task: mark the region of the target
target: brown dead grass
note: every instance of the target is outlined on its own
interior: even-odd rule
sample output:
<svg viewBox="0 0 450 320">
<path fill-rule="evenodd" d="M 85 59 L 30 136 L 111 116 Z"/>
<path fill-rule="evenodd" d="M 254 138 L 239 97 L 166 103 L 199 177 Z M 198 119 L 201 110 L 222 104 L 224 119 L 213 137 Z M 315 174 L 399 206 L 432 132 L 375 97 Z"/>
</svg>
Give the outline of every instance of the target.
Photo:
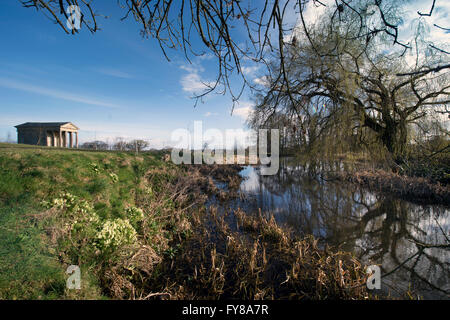
<svg viewBox="0 0 450 320">
<path fill-rule="evenodd" d="M 162 264 L 162 274 L 151 282 L 158 285 L 153 290 L 167 293 L 166 298 L 177 299 L 367 299 L 368 295 L 364 286 L 366 278 L 363 267 L 350 253 L 319 249 L 317 241 L 311 237 L 303 239 L 295 239 L 278 225 L 273 218 L 266 218 L 261 215 L 251 216 L 238 209 L 235 213 L 241 230 L 231 231 L 226 215 L 219 214 L 215 208 L 211 208 L 209 212 L 196 215 L 193 220 L 203 223 L 194 224 L 194 235 L 184 243 L 180 252 L 175 258 Z"/>
<path fill-rule="evenodd" d="M 428 179 L 420 177 L 412 177 L 396 174 L 398 173 L 389 172 L 382 170 L 375 170 L 373 171 L 366 170 L 353 173 L 341 174 L 338 178 L 365 186 L 374 191 L 385 192 L 390 193 L 409 201 L 427 203 L 438 203 L 448 205 L 450 205 L 450 185 L 442 185 L 439 183 L 431 183 Z"/>
</svg>

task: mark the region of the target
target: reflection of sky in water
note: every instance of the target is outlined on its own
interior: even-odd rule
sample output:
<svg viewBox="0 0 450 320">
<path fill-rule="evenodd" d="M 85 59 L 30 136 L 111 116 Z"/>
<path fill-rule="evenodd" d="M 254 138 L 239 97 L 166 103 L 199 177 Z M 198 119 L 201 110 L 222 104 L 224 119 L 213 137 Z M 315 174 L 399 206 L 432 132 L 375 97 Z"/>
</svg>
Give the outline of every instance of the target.
<svg viewBox="0 0 450 320">
<path fill-rule="evenodd" d="M 241 184 L 240 189 L 246 192 L 258 192 L 259 190 L 260 185 L 259 180 L 259 176 L 256 169 L 255 169 L 250 166 L 246 166 L 240 173 L 241 176 L 246 178 L 245 179 Z"/>
<path fill-rule="evenodd" d="M 449 241 L 450 227 L 449 210 L 440 206 L 427 206 L 417 205 L 394 198 L 374 194 L 354 186 L 328 182 L 319 178 L 310 168 L 296 165 L 282 165 L 278 174 L 273 176 L 259 176 L 259 170 L 249 166 L 240 173 L 246 178 L 241 185 L 241 192 L 247 196 L 247 204 L 256 211 L 259 207 L 265 214 L 273 214 L 277 221 L 287 225 L 300 234 L 311 234 L 322 239 L 328 243 L 355 252 L 363 262 L 381 264 L 384 274 L 401 266 L 382 281 L 394 295 L 395 291 L 404 292 L 410 285 L 421 295 L 426 298 L 448 298 L 450 277 L 449 268 L 450 260 Z"/>
</svg>

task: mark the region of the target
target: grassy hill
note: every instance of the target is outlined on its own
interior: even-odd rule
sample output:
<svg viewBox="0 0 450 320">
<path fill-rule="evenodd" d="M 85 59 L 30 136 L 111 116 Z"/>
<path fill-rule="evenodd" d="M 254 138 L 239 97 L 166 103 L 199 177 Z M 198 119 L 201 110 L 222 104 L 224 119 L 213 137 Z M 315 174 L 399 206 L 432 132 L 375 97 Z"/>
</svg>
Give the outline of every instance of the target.
<svg viewBox="0 0 450 320">
<path fill-rule="evenodd" d="M 121 152 L 97 152 L 6 144 L 0 144 L 0 299 L 156 299 L 210 299 L 227 298 L 250 299 L 279 299 L 368 298 L 364 283 L 367 276 L 363 266 L 349 253 L 319 248 L 316 240 L 311 237 L 303 239 L 295 238 L 276 224 L 275 219 L 226 207 L 227 198 L 238 196 L 240 166 L 227 165 L 176 166 L 169 161 L 164 161 L 165 155 L 157 152 L 136 154 Z M 81 267 L 81 290 L 66 289 L 67 269 L 71 264 Z M 215 181 L 226 182 L 227 188 L 217 188 Z M 220 200 L 208 205 L 205 200 L 214 197 Z"/>
<path fill-rule="evenodd" d="M 163 161 L 158 153 L 136 155 L 130 153 L 110 152 L 96 152 L 17 145 L 1 143 L 0 151 L 0 299 L 28 298 L 39 299 L 71 297 L 66 288 L 66 267 L 71 264 L 78 264 L 82 267 L 83 294 L 76 293 L 79 298 L 100 298 L 103 294 L 98 277 L 94 275 L 102 265 L 115 258 L 114 245 L 101 244 L 97 238 L 105 226 L 114 226 L 113 222 L 129 221 L 134 209 L 138 215 L 151 209 L 156 217 L 176 209 L 168 186 L 180 172 L 176 167 Z M 142 232 L 152 224 L 154 231 L 167 227 L 158 225 L 157 219 L 144 221 L 137 219 L 125 225 L 122 234 L 120 226 L 115 228 L 119 235 L 118 243 L 134 246 L 141 242 Z M 169 248 L 167 244 L 176 231 L 167 234 L 167 241 L 154 242 L 154 249 L 163 250 Z M 84 219 L 85 214 L 95 215 L 98 224 L 92 231 Z M 134 238 L 127 241 L 119 238 L 127 231 L 132 231 Z M 154 199 L 153 204 L 148 203 L 148 199 Z M 87 207 L 86 212 L 78 207 Z M 82 230 L 73 232 L 77 228 Z"/>
</svg>

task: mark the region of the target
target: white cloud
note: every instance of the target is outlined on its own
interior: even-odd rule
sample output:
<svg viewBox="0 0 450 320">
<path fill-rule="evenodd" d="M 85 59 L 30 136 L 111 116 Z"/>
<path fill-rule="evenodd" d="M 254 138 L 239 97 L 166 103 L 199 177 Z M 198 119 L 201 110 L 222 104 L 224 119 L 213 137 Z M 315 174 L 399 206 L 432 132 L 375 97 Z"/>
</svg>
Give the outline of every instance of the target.
<svg viewBox="0 0 450 320">
<path fill-rule="evenodd" d="M 87 96 L 71 92 L 64 91 L 52 89 L 47 88 L 26 83 L 5 78 L 0 78 L 0 86 L 3 87 L 18 90 L 37 94 L 54 98 L 76 102 L 91 105 L 113 108 L 121 107 L 108 101 L 101 100 L 97 98 Z"/>
<path fill-rule="evenodd" d="M 437 45 L 448 45 L 450 38 L 450 33 L 446 32 L 446 31 L 434 26 L 435 24 L 442 27 L 449 28 L 450 26 L 450 2 L 446 1 L 437 1 L 432 13 L 431 16 L 424 16 L 420 18 L 425 24 L 429 32 L 426 36 L 426 40 L 434 43 Z M 417 12 L 425 13 L 429 13 L 433 1 L 416 0 L 409 5 L 404 15 L 405 19 L 403 26 L 400 30 L 400 37 L 408 41 L 413 39 L 419 16 Z"/>
<path fill-rule="evenodd" d="M 102 74 L 114 77 L 126 79 L 130 79 L 134 77 L 130 74 L 117 69 L 111 68 L 96 68 L 95 71 Z"/>
<path fill-rule="evenodd" d="M 188 65 L 182 65 L 179 67 L 189 73 L 181 77 L 180 81 L 183 91 L 188 92 L 192 94 L 200 94 L 204 92 L 214 86 L 214 82 L 210 82 L 202 80 L 199 73 L 204 71 L 204 69 L 201 65 L 197 64 L 192 64 Z"/>
<path fill-rule="evenodd" d="M 259 70 L 260 66 L 243 66 L 242 68 L 242 72 L 243 74 L 248 76 L 252 76 Z"/>
<path fill-rule="evenodd" d="M 218 113 L 212 112 L 207 112 L 203 115 L 206 117 L 215 116 L 220 115 Z"/>
<path fill-rule="evenodd" d="M 200 76 L 196 73 L 189 73 L 181 78 L 181 83 L 183 91 L 185 91 L 194 94 L 198 94 L 210 88 L 214 85 L 214 83 L 201 80 Z"/>
<path fill-rule="evenodd" d="M 201 65 L 195 64 L 190 64 L 188 65 L 184 64 L 180 66 L 180 69 L 184 70 L 190 73 L 199 73 L 204 71 L 204 69 Z"/>
<path fill-rule="evenodd" d="M 416 55 L 415 39 L 415 34 L 420 23 L 422 29 L 421 34 L 425 43 L 421 43 L 422 46 L 427 46 L 432 43 L 437 47 L 444 50 L 450 50 L 450 33 L 435 26 L 436 25 L 446 28 L 450 28 L 450 1 L 437 1 L 433 10 L 431 16 L 420 16 L 417 12 L 428 13 L 432 6 L 433 0 L 410 0 L 400 8 L 403 12 L 400 13 L 403 21 L 399 26 L 399 33 L 398 40 L 402 43 L 408 44 L 412 46 L 412 50 L 407 51 L 405 58 L 408 65 L 413 66 L 417 57 L 420 62 L 425 58 L 427 53 L 420 49 L 418 58 Z M 309 1 L 306 5 L 303 14 L 306 25 L 310 28 L 321 21 L 323 15 L 329 10 L 334 10 L 336 4 L 334 0 L 321 0 L 324 6 L 314 1 Z M 294 34 L 302 41 L 306 41 L 301 22 L 297 17 L 297 23 L 292 33 L 285 36 L 285 41 L 289 41 Z M 381 23 L 381 17 L 377 8 L 373 5 L 369 11 L 373 11 L 373 16 L 368 23 L 374 27 Z M 255 83 L 263 85 L 263 79 L 259 78 L 254 80 Z M 394 46 L 388 45 L 387 49 L 402 49 L 398 46 Z"/>
<path fill-rule="evenodd" d="M 234 115 L 243 119 L 244 120 L 246 120 L 252 111 L 253 109 L 253 105 L 251 102 L 243 101 L 242 101 L 237 104 L 241 107 L 234 108 L 233 111 L 232 115 L 234 116 Z"/>
<path fill-rule="evenodd" d="M 320 2 L 323 4 L 316 3 L 315 1 L 309 1 L 306 6 L 305 10 L 303 13 L 304 18 L 305 22 L 307 25 L 311 25 L 315 24 L 320 20 L 321 16 L 325 13 L 327 9 L 336 4 L 334 0 L 325 0 Z M 297 23 L 299 22 L 297 19 Z"/>
<path fill-rule="evenodd" d="M 215 58 L 213 54 L 207 53 L 205 53 L 196 57 L 199 60 L 211 60 Z"/>
<path fill-rule="evenodd" d="M 251 108 L 249 107 L 242 107 L 240 108 L 236 108 L 233 110 L 233 114 L 240 117 L 246 120 L 251 112 Z"/>
<path fill-rule="evenodd" d="M 447 32 L 434 26 L 436 24 L 442 27 L 449 28 L 450 14 L 450 1 L 437 1 L 434 8 L 431 16 L 424 16 L 420 17 L 417 12 L 426 13 L 430 11 L 433 1 L 431 0 L 412 0 L 403 7 L 404 12 L 401 14 L 403 21 L 399 28 L 399 40 L 405 43 L 409 42 L 413 43 L 414 34 L 417 24 L 419 18 L 426 24 L 429 30 L 429 33 L 426 40 L 431 42 L 444 44 L 449 42 L 450 33 Z M 331 7 L 335 6 L 335 0 L 323 0 L 320 2 L 326 5 L 325 7 L 312 1 L 309 1 L 306 6 L 304 13 L 304 18 L 307 25 L 310 26 L 320 21 L 322 15 Z M 375 13 L 376 13 L 374 17 L 376 21 L 380 21 L 381 17 L 377 14 L 378 10 L 374 8 Z M 296 28 L 300 27 L 300 22 L 298 19 Z"/>
<path fill-rule="evenodd" d="M 308 1 L 305 6 L 303 13 L 304 20 L 307 27 L 310 28 L 320 20 L 321 16 L 325 13 L 327 9 L 331 7 L 335 4 L 335 0 L 321 0 L 320 3 L 315 1 Z M 301 38 L 302 30 L 302 25 L 298 7 L 291 10 L 287 10 L 283 22 L 289 26 L 284 29 L 288 30 L 292 26 L 292 32 L 283 35 L 283 42 L 291 42 L 293 35 L 300 36 Z"/>
<path fill-rule="evenodd" d="M 268 76 L 261 76 L 263 77 L 256 78 L 252 81 L 255 83 L 262 86 L 268 87 L 270 86 L 270 82 Z"/>
</svg>

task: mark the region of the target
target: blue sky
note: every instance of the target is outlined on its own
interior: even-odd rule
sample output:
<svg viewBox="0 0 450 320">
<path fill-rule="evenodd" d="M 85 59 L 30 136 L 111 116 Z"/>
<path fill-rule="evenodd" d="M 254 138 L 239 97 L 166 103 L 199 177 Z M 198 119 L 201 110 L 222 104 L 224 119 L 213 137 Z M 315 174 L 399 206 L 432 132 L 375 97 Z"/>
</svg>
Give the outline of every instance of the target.
<svg viewBox="0 0 450 320">
<path fill-rule="evenodd" d="M 192 132 L 194 120 L 203 120 L 203 129 L 214 128 L 222 130 L 244 128 L 244 121 L 252 105 L 251 95 L 245 91 L 231 116 L 232 103 L 230 96 L 211 94 L 194 108 L 193 94 L 201 88 L 201 81 L 208 82 L 215 79 L 216 61 L 209 56 L 193 59 L 193 64 L 187 63 L 181 52 L 169 51 L 171 63 L 165 59 L 157 43 L 153 40 L 143 39 L 139 33 L 139 25 L 130 18 L 124 21 L 120 21 L 124 14 L 115 1 L 95 1 L 98 11 L 109 16 L 109 19 L 98 18 L 102 30 L 92 34 L 85 29 L 75 35 L 68 35 L 40 12 L 23 7 L 18 0 L 0 1 L 0 142 L 9 136 L 16 140 L 16 131 L 14 125 L 30 121 L 70 121 L 80 127 L 80 142 L 102 139 L 111 143 L 116 137 L 147 139 L 154 148 L 170 145 L 170 136 L 173 130 L 184 127 Z M 412 37 L 412 29 L 408 27 L 417 17 L 417 10 L 427 12 L 432 2 L 415 0 L 410 3 L 410 14 L 406 14 L 405 28 L 401 35 L 401 39 Z M 427 19 L 430 26 L 434 23 L 448 27 L 450 2 L 441 0 L 436 7 L 433 16 Z M 251 65 L 244 65 L 244 69 L 250 81 L 257 83 L 262 79 L 261 69 Z M 434 28 L 430 37 L 448 43 L 448 33 Z M 317 20 L 322 9 L 306 10 L 306 19 L 312 22 Z M 294 24 L 297 18 L 294 10 L 289 10 L 287 19 Z M 332 4 L 333 0 L 321 1 Z"/>
<path fill-rule="evenodd" d="M 210 95 L 194 108 L 193 92 L 199 92 L 200 81 L 210 81 L 214 79 L 216 67 L 215 61 L 208 56 L 194 59 L 190 65 L 179 52 L 169 51 L 171 62 L 167 62 L 155 40 L 144 40 L 139 34 L 139 26 L 131 19 L 120 21 L 124 13 L 114 1 L 109 7 L 98 7 L 99 11 L 108 15 L 108 19 L 99 18 L 101 30 L 94 34 L 84 30 L 76 35 L 67 35 L 40 12 L 22 7 L 19 1 L 0 1 L 0 37 L 1 41 L 0 60 L 0 140 L 5 140 L 9 135 L 16 140 L 15 125 L 30 121 L 70 121 L 80 127 L 80 142 L 98 139 L 113 141 L 115 137 L 148 139 L 153 146 L 158 147 L 169 144 L 171 132 L 178 128 L 192 129 L 194 120 L 202 120 L 204 129 L 215 128 L 222 130 L 244 127 L 244 119 L 251 104 L 249 94 L 244 94 L 234 114 L 230 115 L 232 104 L 230 97 L 216 94 Z"/>
</svg>

